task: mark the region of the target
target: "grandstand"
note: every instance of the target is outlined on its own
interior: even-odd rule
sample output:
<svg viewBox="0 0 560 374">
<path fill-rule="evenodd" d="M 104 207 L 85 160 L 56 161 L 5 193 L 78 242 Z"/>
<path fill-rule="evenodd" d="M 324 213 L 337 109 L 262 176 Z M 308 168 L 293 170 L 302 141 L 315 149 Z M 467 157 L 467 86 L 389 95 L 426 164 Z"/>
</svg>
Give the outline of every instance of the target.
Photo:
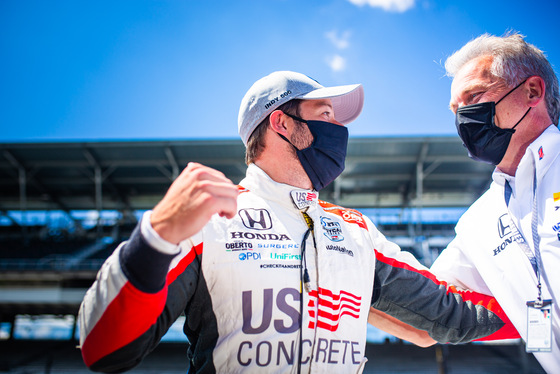
<svg viewBox="0 0 560 374">
<path fill-rule="evenodd" d="M 182 141 L 77 142 L 0 144 L 0 352 L 4 352 L 0 360 L 0 370 L 8 371 L 38 362 L 54 370 L 47 358 L 61 356 L 74 345 L 75 328 L 69 336 L 70 344 L 48 342 L 47 356 L 37 353 L 25 355 L 5 354 L 28 344 L 29 353 L 38 350 L 36 342 L 16 338 L 18 316 L 76 316 L 82 298 L 104 260 L 112 253 L 116 246 L 130 235 L 143 211 L 154 206 L 188 162 L 198 162 L 220 170 L 236 184 L 244 177 L 244 145 L 238 140 L 190 140 Z M 377 224 L 385 235 L 429 265 L 453 237 L 453 228 L 459 216 L 489 185 L 492 167 L 469 160 L 458 137 L 417 137 L 413 138 L 350 138 L 345 172 L 321 193 L 321 199 L 363 211 Z M 492 348 L 500 359 L 512 357 L 508 372 L 542 372 L 533 357 L 521 353 L 517 344 L 512 347 Z M 445 360 L 437 362 L 436 356 L 444 357 L 442 347 L 422 351 L 427 356 L 428 368 L 445 368 Z M 384 357 L 397 357 L 399 352 L 417 352 L 410 345 L 388 344 Z M 485 348 L 475 345 L 467 345 L 474 352 Z M 185 372 L 185 365 L 178 365 L 178 372 Z M 422 353 L 409 353 L 420 360 Z M 394 361 L 387 364 L 387 368 L 396 368 Z M 66 372 L 83 372 L 73 368 Z M 493 355 L 487 350 L 480 355 Z"/>
</svg>

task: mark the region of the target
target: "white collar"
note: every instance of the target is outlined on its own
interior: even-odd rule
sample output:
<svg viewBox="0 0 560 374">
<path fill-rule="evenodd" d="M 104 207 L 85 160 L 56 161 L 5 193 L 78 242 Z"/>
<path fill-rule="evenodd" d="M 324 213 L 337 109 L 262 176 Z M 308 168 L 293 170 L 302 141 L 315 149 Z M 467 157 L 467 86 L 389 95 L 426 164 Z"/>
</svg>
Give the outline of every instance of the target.
<svg viewBox="0 0 560 374">
<path fill-rule="evenodd" d="M 536 168 L 537 182 L 539 182 L 560 154 L 560 131 L 555 125 L 551 125 L 543 131 L 539 137 L 532 142 L 528 147 L 517 168 L 514 176 L 509 175 L 496 168 L 492 175 L 494 182 L 503 187 L 506 181 L 509 182 L 515 197 L 515 185 L 516 180 L 527 183 L 532 180 Z"/>
<path fill-rule="evenodd" d="M 317 204 L 319 193 L 314 190 L 302 189 L 287 184 L 279 183 L 271 179 L 269 175 L 256 165 L 252 163 L 247 167 L 246 177 L 238 184 L 242 187 L 247 189 L 266 200 L 274 201 L 284 206 L 295 209 L 296 205 L 295 200 L 302 199 L 305 206 L 309 206 Z M 300 201 L 298 209 L 304 208 Z"/>
</svg>

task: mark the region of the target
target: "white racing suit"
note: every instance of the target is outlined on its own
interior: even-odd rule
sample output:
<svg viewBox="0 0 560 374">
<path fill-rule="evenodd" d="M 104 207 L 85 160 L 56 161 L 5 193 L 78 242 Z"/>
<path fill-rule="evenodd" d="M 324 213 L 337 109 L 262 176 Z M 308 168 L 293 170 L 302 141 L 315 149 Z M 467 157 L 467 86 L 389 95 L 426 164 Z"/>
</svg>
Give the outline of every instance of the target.
<svg viewBox="0 0 560 374">
<path fill-rule="evenodd" d="M 368 313 L 371 305 L 428 332 L 437 341 L 457 343 L 484 337 L 491 339 L 519 337 L 495 299 L 484 295 L 459 291 L 434 277 L 408 253 L 386 239 L 368 219 L 355 210 L 347 209 L 318 200 L 317 193 L 274 182 L 258 167 L 250 165 L 244 180 L 240 183 L 237 215 L 230 220 L 215 215 L 201 231 L 175 248 L 158 237 L 150 226 L 148 212 L 129 240 L 118 247 L 101 268 L 96 281 L 84 298 L 80 311 L 80 342 L 84 361 L 92 370 L 109 372 L 126 370 L 135 366 L 155 347 L 171 325 L 183 313 L 187 314 L 184 331 L 190 342 L 188 355 L 191 373 L 290 372 L 318 372 L 355 373 L 363 370 Z M 309 228 L 301 211 L 305 211 L 315 226 L 306 241 L 301 241 Z M 302 273 L 309 273 L 309 292 L 302 286 Z"/>
<path fill-rule="evenodd" d="M 534 355 L 548 373 L 560 373 L 560 182 L 560 131 L 552 125 L 529 146 L 517 169 L 515 178 L 496 170 L 493 175 L 493 182 L 487 192 L 475 202 L 461 218 L 456 227 L 457 236 L 436 260 L 431 269 L 437 276 L 458 286 L 495 296 L 523 338 L 527 339 L 527 313 L 526 302 L 535 300 L 538 294 L 536 273 L 529 259 L 535 255 L 532 227 L 533 209 L 533 181 L 536 174 L 537 232 L 540 241 L 539 250 L 543 261 L 540 267 L 543 299 L 553 299 L 551 318 L 552 326 L 551 352 L 539 352 Z M 512 191 L 506 204 L 506 181 L 511 185 Z"/>
</svg>

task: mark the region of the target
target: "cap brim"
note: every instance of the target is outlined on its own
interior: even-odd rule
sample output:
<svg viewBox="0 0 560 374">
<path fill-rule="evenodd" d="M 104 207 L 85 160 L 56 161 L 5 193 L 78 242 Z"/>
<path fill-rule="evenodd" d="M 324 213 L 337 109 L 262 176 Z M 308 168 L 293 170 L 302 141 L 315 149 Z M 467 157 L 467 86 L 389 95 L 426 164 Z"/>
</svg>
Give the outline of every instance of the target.
<svg viewBox="0 0 560 374">
<path fill-rule="evenodd" d="M 336 120 L 341 123 L 346 125 L 356 119 L 362 111 L 364 99 L 364 92 L 362 84 L 356 84 L 354 85 L 347 85 L 341 86 L 320 88 L 306 94 L 298 97 L 300 99 L 312 100 L 315 99 L 331 99 Z"/>
</svg>

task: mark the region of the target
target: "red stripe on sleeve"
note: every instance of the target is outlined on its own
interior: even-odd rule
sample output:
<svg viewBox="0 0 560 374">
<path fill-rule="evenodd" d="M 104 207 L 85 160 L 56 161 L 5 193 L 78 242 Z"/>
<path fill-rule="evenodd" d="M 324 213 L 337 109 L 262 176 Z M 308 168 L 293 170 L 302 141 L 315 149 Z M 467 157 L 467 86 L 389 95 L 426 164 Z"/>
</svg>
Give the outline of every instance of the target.
<svg viewBox="0 0 560 374">
<path fill-rule="evenodd" d="M 405 263 L 390 257 L 388 257 L 376 250 L 376 259 L 392 266 L 403 269 L 415 272 L 431 280 L 436 284 L 445 286 L 448 294 L 450 293 L 460 295 L 463 300 L 472 302 L 475 305 L 481 305 L 498 316 L 503 321 L 505 325 L 494 333 L 483 338 L 476 339 L 475 341 L 484 341 L 510 339 L 519 339 L 520 335 L 496 299 L 490 296 L 472 291 L 462 291 L 444 281 L 438 280 L 434 274 L 427 270 L 423 270 L 417 269 Z"/>
<path fill-rule="evenodd" d="M 194 259 L 196 255 L 201 255 L 203 248 L 203 242 L 191 248 L 193 249 L 182 259 L 181 259 L 177 265 L 169 271 L 166 281 L 166 285 L 171 284 L 180 274 L 184 272 L 187 267 L 191 264 Z"/>
<path fill-rule="evenodd" d="M 156 294 L 143 293 L 136 288 L 128 281 L 123 287 L 116 298 L 111 302 L 102 316 L 87 337 L 82 347 L 82 355 L 86 365 L 90 366 L 103 357 L 113 352 L 131 342 L 147 330 L 150 326 L 154 324 L 164 307 L 167 296 L 167 286 Z"/>
<path fill-rule="evenodd" d="M 149 329 L 157 320 L 164 308 L 167 298 L 168 285 L 174 281 L 192 262 L 197 254 L 202 254 L 202 243 L 193 248 L 167 275 L 165 288 L 154 294 L 146 293 L 138 290 L 129 281 L 125 284 L 115 299 L 111 302 L 102 316 L 88 335 L 82 347 L 82 354 L 85 364 L 89 367 L 100 359 L 135 340 Z"/>
</svg>

